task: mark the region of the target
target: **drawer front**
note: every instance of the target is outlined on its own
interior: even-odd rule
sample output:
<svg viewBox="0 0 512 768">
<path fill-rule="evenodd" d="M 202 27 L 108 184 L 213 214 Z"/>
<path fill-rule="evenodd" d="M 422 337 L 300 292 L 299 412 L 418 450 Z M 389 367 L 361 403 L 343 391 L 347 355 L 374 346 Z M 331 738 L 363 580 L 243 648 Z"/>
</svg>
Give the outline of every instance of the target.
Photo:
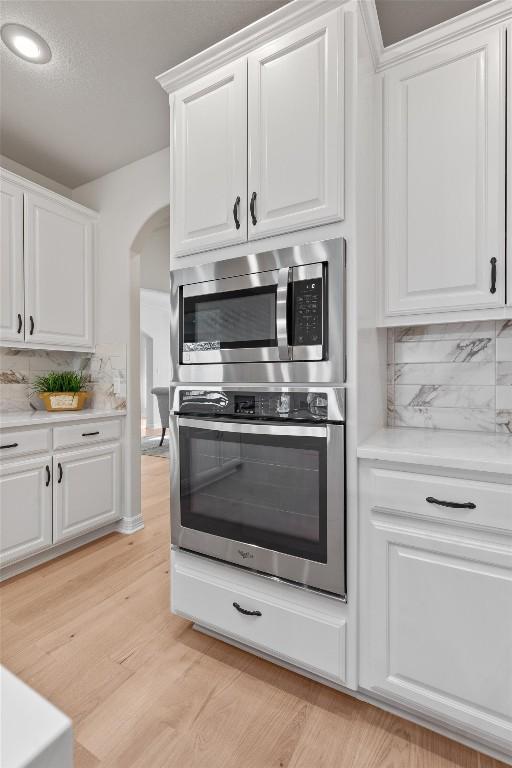
<svg viewBox="0 0 512 768">
<path fill-rule="evenodd" d="M 342 607 L 335 601 L 331 601 L 329 614 L 323 606 L 327 598 L 304 592 L 304 604 L 297 603 L 297 592 L 300 596 L 302 591 L 249 574 L 181 552 L 172 551 L 172 611 L 245 644 L 267 652 L 283 660 L 338 682 L 343 682 L 345 678 L 345 618 L 341 615 Z M 262 615 L 246 615 L 235 607 L 235 603 L 244 611 L 257 611 Z M 287 600 L 282 593 L 288 590 L 294 593 L 294 600 Z M 317 597 L 321 609 L 317 610 L 310 605 Z M 271 595 L 274 588 L 278 594 Z"/>
<path fill-rule="evenodd" d="M 53 432 L 53 445 L 54 449 L 58 449 L 70 447 L 85 446 L 99 442 L 115 440 L 119 439 L 121 435 L 121 422 L 117 419 L 112 420 L 104 420 L 96 422 L 84 422 L 62 426 L 54 427 Z"/>
<path fill-rule="evenodd" d="M 39 428 L 15 431 L 0 431 L 0 460 L 20 456 L 51 451 L 51 430 L 46 428 Z"/>
<path fill-rule="evenodd" d="M 372 496 L 372 508 L 394 510 L 416 516 L 438 520 L 507 531 L 512 531 L 512 485 L 416 473 L 372 468 L 371 472 L 373 481 Z M 470 504 L 475 506 L 459 508 L 445 505 L 438 502 L 450 504 Z"/>
</svg>

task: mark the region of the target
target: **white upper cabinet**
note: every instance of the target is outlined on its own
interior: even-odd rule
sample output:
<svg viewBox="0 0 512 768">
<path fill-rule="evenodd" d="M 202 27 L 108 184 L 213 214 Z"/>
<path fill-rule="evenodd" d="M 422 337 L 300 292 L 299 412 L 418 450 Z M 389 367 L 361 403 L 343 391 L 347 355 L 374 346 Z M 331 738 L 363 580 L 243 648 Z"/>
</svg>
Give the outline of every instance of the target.
<svg viewBox="0 0 512 768">
<path fill-rule="evenodd" d="M 2 180 L 0 191 L 0 305 L 0 336 L 3 341 L 18 341 L 23 339 L 24 298 L 23 275 L 23 190 L 15 184 Z"/>
<path fill-rule="evenodd" d="M 507 242 L 507 304 L 512 306 L 512 24 L 509 24 L 507 29 L 507 105 L 507 202 L 506 223 L 508 235 Z"/>
<path fill-rule="evenodd" d="M 247 177 L 247 62 L 243 59 L 222 68 L 177 92 L 174 97 L 174 113 L 175 127 L 173 161 L 174 185 L 174 214 L 172 222 L 174 255 L 178 255 L 245 241 L 247 237 L 247 214 L 246 199 Z"/>
<path fill-rule="evenodd" d="M 25 290 L 26 340 L 54 346 L 93 347 L 93 224 L 89 216 L 74 208 L 44 195 L 28 192 L 25 196 Z"/>
<path fill-rule="evenodd" d="M 389 316 L 503 306 L 505 298 L 505 29 L 494 27 L 465 37 L 395 67 L 385 74 L 383 102 L 384 115 L 383 200 L 385 288 L 384 315 Z"/>
<path fill-rule="evenodd" d="M 342 109 L 343 59 L 341 46 L 343 14 L 336 10 L 313 21 L 248 55 L 248 127 L 249 147 L 248 170 L 248 204 L 255 211 L 250 210 L 248 225 L 249 239 L 303 228 L 339 219 L 343 217 L 343 130 Z"/>
</svg>

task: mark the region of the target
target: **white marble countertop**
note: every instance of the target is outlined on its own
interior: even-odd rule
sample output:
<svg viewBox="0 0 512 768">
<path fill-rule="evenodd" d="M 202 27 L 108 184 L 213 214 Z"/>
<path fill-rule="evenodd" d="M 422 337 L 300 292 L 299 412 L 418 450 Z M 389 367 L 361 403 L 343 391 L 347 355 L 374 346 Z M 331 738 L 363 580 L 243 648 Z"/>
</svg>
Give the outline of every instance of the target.
<svg viewBox="0 0 512 768">
<path fill-rule="evenodd" d="M 6 669 L 0 666 L 0 728 L 2 735 L 0 750 L 0 763 L 3 768 L 23 768 L 27 766 L 34 768 L 72 768 L 73 758 L 72 725 L 70 719 Z"/>
<path fill-rule="evenodd" d="M 382 428 L 359 446 L 357 452 L 358 458 L 426 465 L 436 467 L 512 475 L 512 436 L 492 433 L 411 428 Z"/>
<path fill-rule="evenodd" d="M 0 429 L 49 424 L 118 417 L 124 417 L 126 414 L 126 410 L 105 410 L 86 409 L 74 412 L 70 411 L 66 412 L 48 412 L 43 410 L 33 411 L 9 411 L 0 413 Z"/>
</svg>

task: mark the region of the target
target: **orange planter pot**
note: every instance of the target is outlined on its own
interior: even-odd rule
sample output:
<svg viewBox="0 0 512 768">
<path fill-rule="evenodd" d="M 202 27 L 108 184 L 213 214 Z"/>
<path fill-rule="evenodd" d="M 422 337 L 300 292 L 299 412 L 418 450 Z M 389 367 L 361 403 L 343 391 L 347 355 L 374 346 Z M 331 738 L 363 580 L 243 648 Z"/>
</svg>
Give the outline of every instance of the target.
<svg viewBox="0 0 512 768">
<path fill-rule="evenodd" d="M 43 402 L 47 411 L 75 411 L 83 409 L 87 399 L 91 396 L 91 392 L 62 392 L 58 393 L 48 392 L 38 394 Z"/>
</svg>

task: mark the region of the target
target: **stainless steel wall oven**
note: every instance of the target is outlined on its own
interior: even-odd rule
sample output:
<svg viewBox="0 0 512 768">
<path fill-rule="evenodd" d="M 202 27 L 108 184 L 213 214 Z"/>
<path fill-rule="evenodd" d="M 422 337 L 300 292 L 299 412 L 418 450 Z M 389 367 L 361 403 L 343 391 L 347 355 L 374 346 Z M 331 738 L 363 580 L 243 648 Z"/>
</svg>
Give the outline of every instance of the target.
<svg viewBox="0 0 512 768">
<path fill-rule="evenodd" d="M 345 378 L 345 243 L 341 238 L 287 248 L 171 272 L 172 380 L 176 382 L 312 382 L 342 384 Z"/>
<path fill-rule="evenodd" d="M 340 388 L 207 387 L 194 389 L 180 386 L 172 390 L 173 401 L 171 423 L 172 545 L 303 585 L 345 597 L 344 407 L 344 390 Z"/>
</svg>

